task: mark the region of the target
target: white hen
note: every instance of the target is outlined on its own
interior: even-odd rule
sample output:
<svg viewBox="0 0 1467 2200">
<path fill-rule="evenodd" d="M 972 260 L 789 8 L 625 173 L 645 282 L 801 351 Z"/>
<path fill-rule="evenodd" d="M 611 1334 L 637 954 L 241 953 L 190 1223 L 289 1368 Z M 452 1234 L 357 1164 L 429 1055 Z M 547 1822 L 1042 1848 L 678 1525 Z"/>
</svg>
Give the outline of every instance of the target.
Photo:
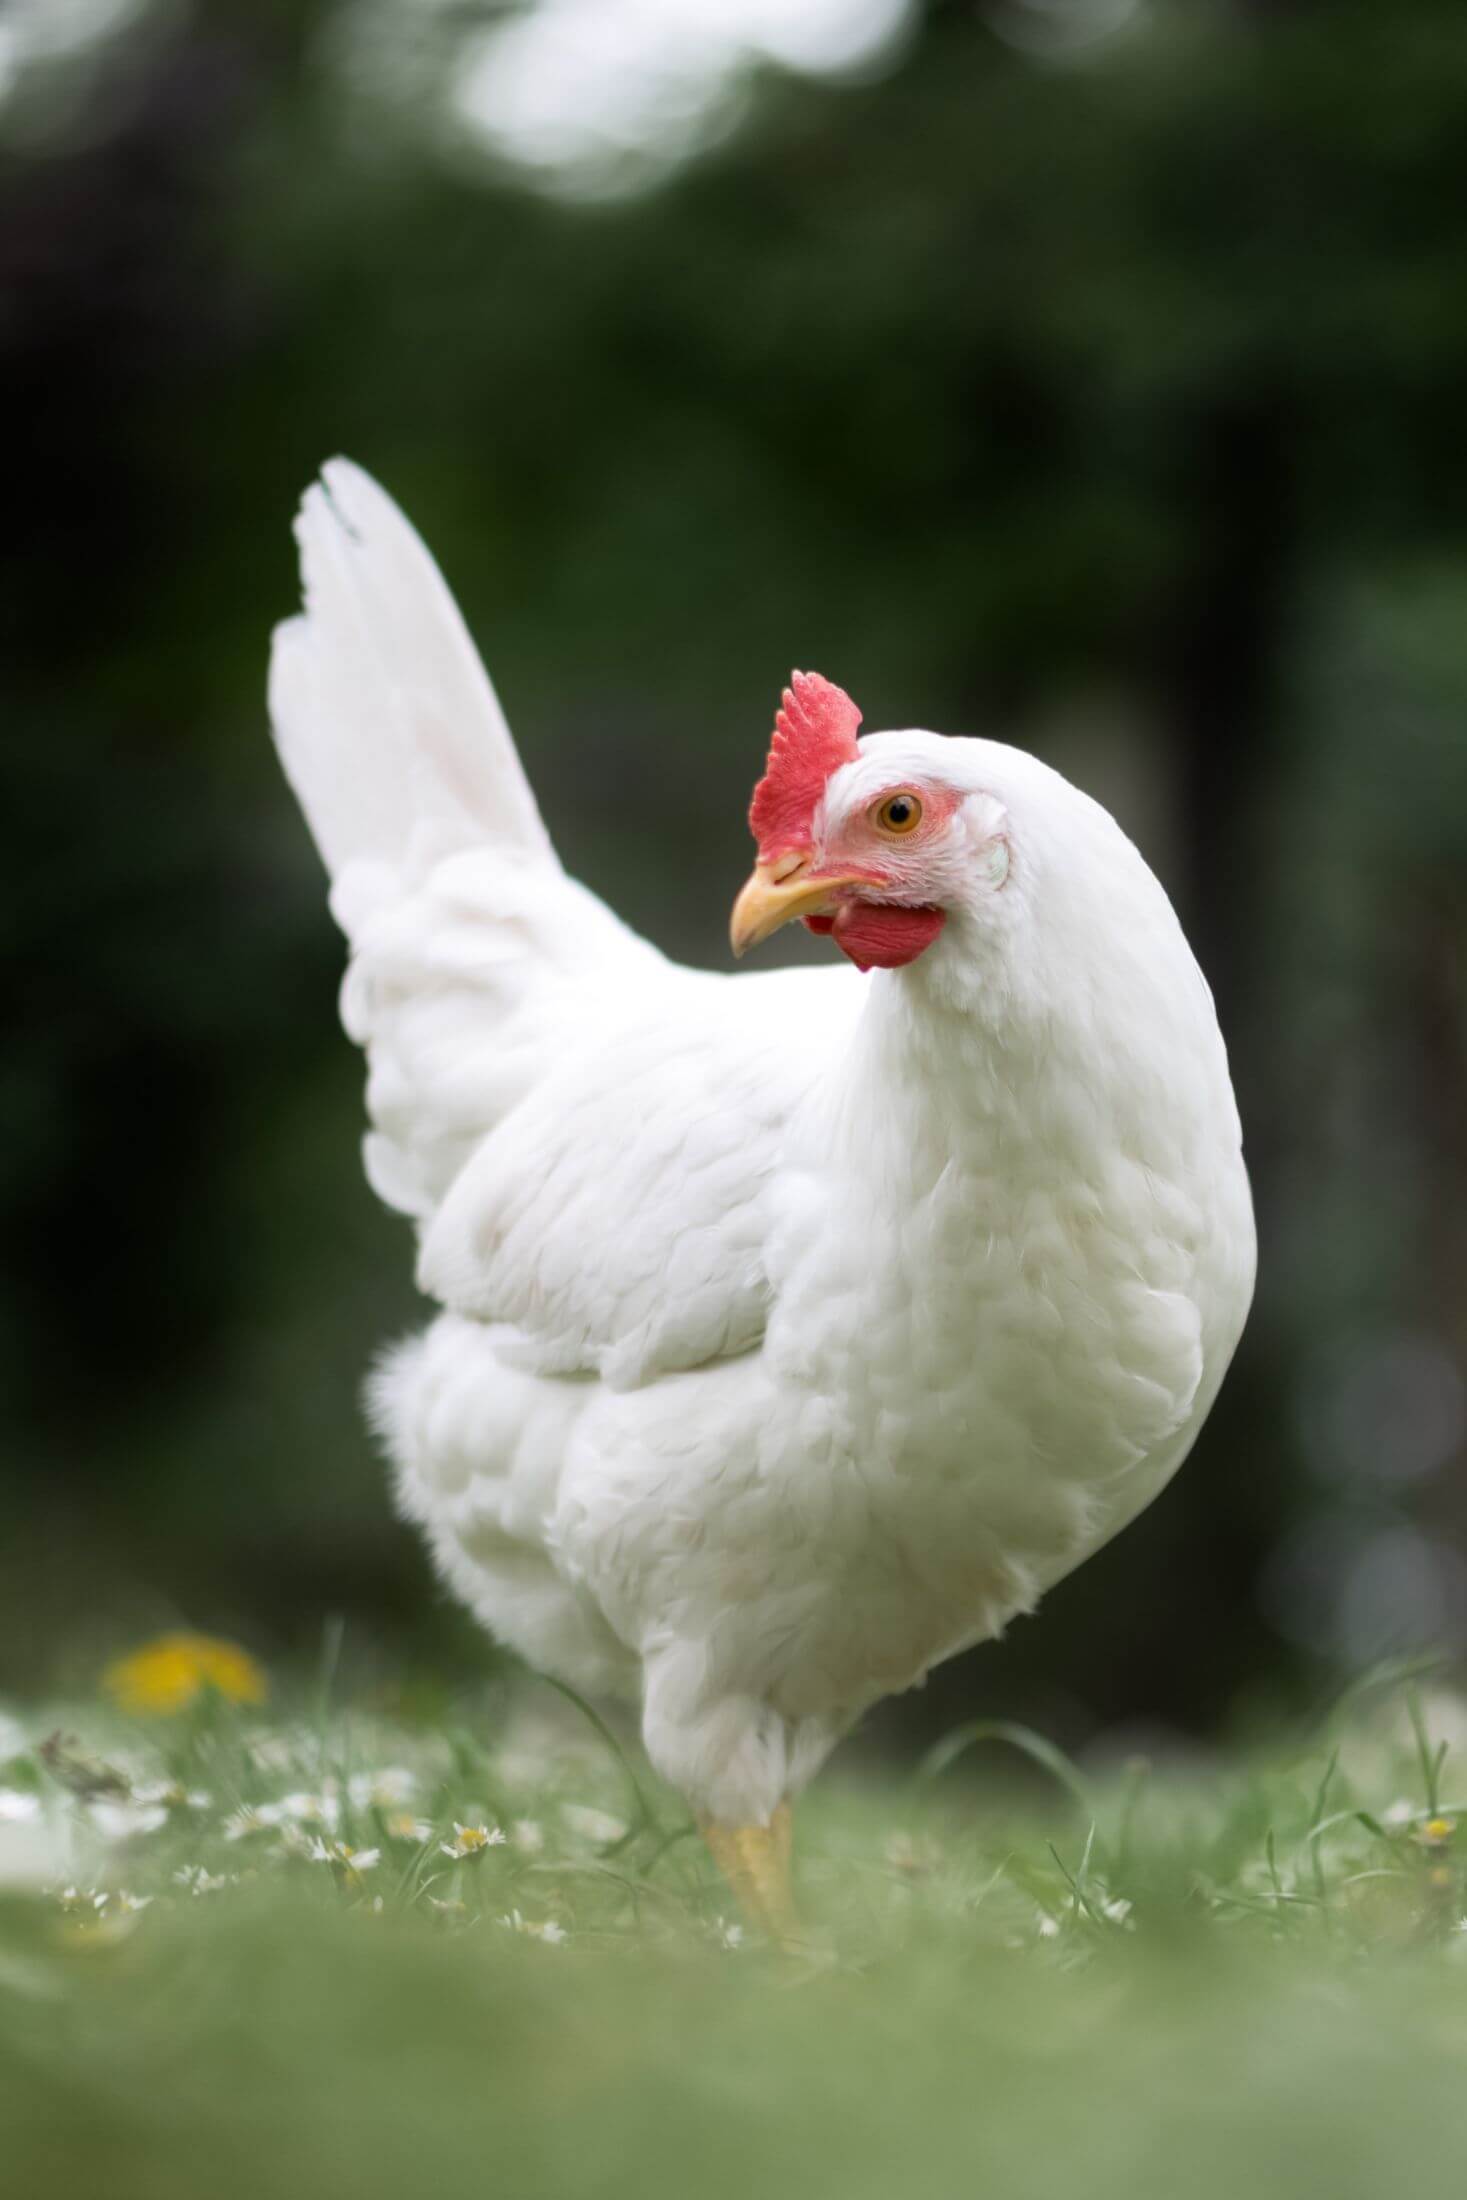
<svg viewBox="0 0 1467 2200">
<path fill-rule="evenodd" d="M 761 858 L 735 912 L 736 945 L 801 915 L 863 967 L 726 977 L 672 965 L 563 873 L 546 836 L 494 694 L 432 560 L 397 508 L 365 474 L 337 460 L 306 496 L 298 524 L 306 612 L 277 631 L 269 699 L 282 760 L 333 878 L 332 907 L 351 944 L 342 1018 L 369 1056 L 367 1171 L 381 1197 L 417 1220 L 420 1285 L 445 1311 L 380 1370 L 372 1394 L 406 1514 L 423 1525 L 443 1574 L 499 1639 L 581 1690 L 639 1699 L 649 1757 L 698 1811 L 716 1853 L 756 1909 L 783 1927 L 788 1802 L 865 1707 L 1021 1613 L 1155 1497 L 1191 1447 L 1236 1344 L 1251 1296 L 1255 1241 L 1236 1110 L 1211 998 L 1163 890 L 1107 812 L 1033 757 L 997 743 L 910 730 L 853 738 L 860 714 L 827 682 L 797 674 L 752 812 Z"/>
</svg>

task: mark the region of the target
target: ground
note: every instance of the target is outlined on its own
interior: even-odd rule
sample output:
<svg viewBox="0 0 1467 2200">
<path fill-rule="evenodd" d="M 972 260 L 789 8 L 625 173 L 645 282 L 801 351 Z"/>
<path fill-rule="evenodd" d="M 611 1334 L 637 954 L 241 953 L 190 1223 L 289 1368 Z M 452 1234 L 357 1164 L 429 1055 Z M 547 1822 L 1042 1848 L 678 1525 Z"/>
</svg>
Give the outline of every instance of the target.
<svg viewBox="0 0 1467 2200">
<path fill-rule="evenodd" d="M 983 1726 L 953 1737 L 915 1781 L 827 1775 L 802 1810 L 801 1891 L 817 1945 L 803 1961 L 766 1951 L 740 1926 L 678 1804 L 583 1711 L 538 1685 L 423 1713 L 375 1688 L 355 1703 L 327 1684 L 257 1702 L 265 1677 L 174 1644 L 101 1697 L 0 1722 L 0 2149 L 7 2190 L 128 2200 L 399 2200 L 399 2196 L 839 2195 L 845 2200 L 917 2200 L 971 2191 L 1012 2199 L 1339 2195 L 1455 2190 L 1467 2159 L 1467 1950 L 1457 1801 L 1467 1803 L 1467 1707 L 1436 1684 L 1379 1675 L 1310 1731 L 1191 1764 L 1078 1768 L 1027 1731 Z"/>
</svg>

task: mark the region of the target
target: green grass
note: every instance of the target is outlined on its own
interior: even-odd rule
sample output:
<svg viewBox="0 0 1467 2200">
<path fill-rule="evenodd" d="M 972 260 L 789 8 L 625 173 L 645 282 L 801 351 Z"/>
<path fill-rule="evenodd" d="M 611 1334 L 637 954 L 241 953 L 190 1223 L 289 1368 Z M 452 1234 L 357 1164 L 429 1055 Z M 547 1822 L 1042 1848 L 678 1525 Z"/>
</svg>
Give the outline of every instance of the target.
<svg viewBox="0 0 1467 2200">
<path fill-rule="evenodd" d="M 422 1722 L 352 1707 L 246 1714 L 219 1705 L 181 1721 L 128 1724 L 90 1704 L 27 1721 L 37 1742 L 58 1723 L 73 1740 L 20 1752 L 0 1774 L 0 2116 L 4 2190 L 119 2200 L 496 2195 L 919 2196 L 1295 2196 L 1455 2190 L 1467 2161 L 1467 1933 L 1453 1753 L 1467 1713 L 1450 1697 L 1382 1684 L 1361 1692 L 1318 1732 L 1184 1773 L 1136 1764 L 1096 1778 L 1021 1729 L 983 1727 L 954 1738 L 915 1783 L 855 1785 L 834 1767 L 801 1809 L 801 1892 L 823 1954 L 795 1963 L 744 1937 L 680 1806 L 571 1707 L 527 1686 L 521 1704 Z M 458 1862 L 442 1853 L 456 1823 L 502 1828 L 510 1837 Z M 320 1798 L 332 1826 L 269 1808 L 294 1795 Z M 380 1852 L 365 1870 L 320 1843 Z M 267 1823 L 242 1832 L 234 1813 L 264 1806 Z"/>
</svg>

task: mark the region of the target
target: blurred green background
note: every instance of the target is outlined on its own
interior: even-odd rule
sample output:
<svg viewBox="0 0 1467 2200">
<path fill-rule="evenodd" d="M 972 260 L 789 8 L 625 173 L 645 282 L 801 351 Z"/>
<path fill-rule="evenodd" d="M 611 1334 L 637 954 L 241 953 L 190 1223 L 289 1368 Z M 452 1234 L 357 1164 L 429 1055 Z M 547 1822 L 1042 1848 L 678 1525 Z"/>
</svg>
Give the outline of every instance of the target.
<svg viewBox="0 0 1467 2200">
<path fill-rule="evenodd" d="M 548 0 L 518 8 L 435 0 L 11 0 L 0 8 L 0 398 L 7 434 L 3 568 L 4 984 L 0 1687 L 63 1683 L 133 1636 L 184 1618 L 285 1656 L 316 1640 L 327 1611 L 382 1665 L 484 1659 L 393 1514 L 356 1402 L 369 1352 L 416 1319 L 407 1236 L 360 1180 L 360 1069 L 334 1018 L 340 955 L 313 850 L 276 769 L 262 706 L 268 629 L 295 601 L 290 513 L 318 462 L 342 449 L 376 472 L 429 538 L 487 655 L 551 828 L 569 865 L 667 949 L 722 964 L 727 904 L 748 863 L 744 810 L 787 668 L 814 663 L 854 692 L 868 722 L 990 732 L 1035 748 L 1114 807 L 1172 891 L 1212 984 L 1232 1050 L 1261 1219 L 1261 1293 L 1237 1366 L 1190 1465 L 1158 1506 L 1010 1636 L 880 1715 L 870 1745 L 908 1751 L 965 1709 L 1019 1714 L 1071 1742 L 1185 1732 L 1317 1693 L 1338 1669 L 1467 1632 L 1463 1366 L 1467 1366 L 1467 441 L 1467 19 L 1446 0 Z"/>
</svg>

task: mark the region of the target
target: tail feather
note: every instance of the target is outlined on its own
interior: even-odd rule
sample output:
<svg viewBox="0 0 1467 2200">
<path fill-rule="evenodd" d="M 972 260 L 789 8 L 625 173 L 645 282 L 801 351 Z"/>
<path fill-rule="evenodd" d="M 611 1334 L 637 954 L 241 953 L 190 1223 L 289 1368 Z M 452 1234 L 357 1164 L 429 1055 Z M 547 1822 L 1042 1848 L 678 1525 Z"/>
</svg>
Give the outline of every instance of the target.
<svg viewBox="0 0 1467 2200">
<path fill-rule="evenodd" d="M 340 457 L 327 464 L 304 498 L 296 525 L 304 581 L 305 611 L 276 630 L 271 664 L 270 710 L 282 763 L 333 879 L 357 860 L 402 862 L 426 829 L 438 848 L 494 842 L 554 862 L 553 852 L 492 685 L 436 564 L 403 513 L 365 472 Z"/>
<path fill-rule="evenodd" d="M 306 494 L 297 524 L 305 592 L 305 612 L 275 631 L 269 701 L 280 758 L 332 877 L 331 906 L 351 945 L 341 1007 L 347 1030 L 369 1057 L 367 1173 L 385 1203 L 426 1220 L 481 1140 L 595 1024 L 622 990 L 640 986 L 662 959 L 559 866 L 490 683 L 434 561 L 399 509 L 361 470 L 338 458 Z"/>
</svg>

